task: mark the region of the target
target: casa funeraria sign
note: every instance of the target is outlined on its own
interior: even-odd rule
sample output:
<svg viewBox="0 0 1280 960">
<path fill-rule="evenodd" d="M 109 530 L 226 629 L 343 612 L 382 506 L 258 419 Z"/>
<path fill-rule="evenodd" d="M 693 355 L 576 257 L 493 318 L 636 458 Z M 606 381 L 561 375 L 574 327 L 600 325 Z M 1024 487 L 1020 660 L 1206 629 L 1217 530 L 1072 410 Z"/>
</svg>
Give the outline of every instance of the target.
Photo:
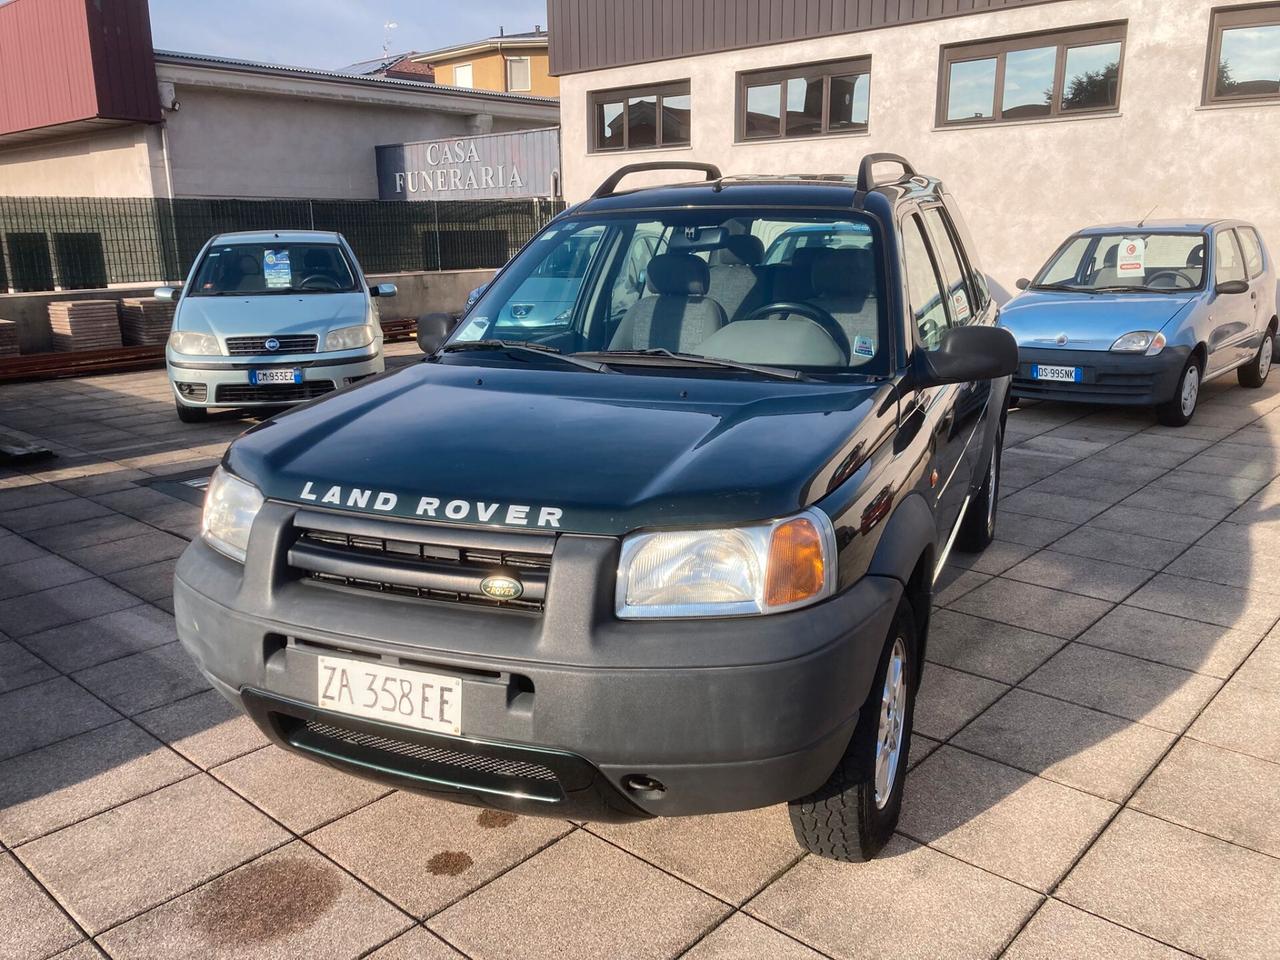
<svg viewBox="0 0 1280 960">
<path fill-rule="evenodd" d="M 554 197 L 559 195 L 559 130 L 548 129 L 377 146 L 375 150 L 380 199 L 410 201 L 488 199 L 528 197 Z"/>
</svg>

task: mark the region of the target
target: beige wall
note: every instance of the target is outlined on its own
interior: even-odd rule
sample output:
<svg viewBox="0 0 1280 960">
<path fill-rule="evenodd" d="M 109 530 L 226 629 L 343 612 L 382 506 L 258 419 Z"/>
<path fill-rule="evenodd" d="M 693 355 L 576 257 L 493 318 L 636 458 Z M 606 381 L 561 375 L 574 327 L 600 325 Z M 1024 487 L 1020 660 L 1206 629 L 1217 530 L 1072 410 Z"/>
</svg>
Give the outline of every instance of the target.
<svg viewBox="0 0 1280 960">
<path fill-rule="evenodd" d="M 0 196 L 92 196 L 143 197 L 165 194 L 163 163 L 158 148 L 158 130 L 140 124 L 103 129 L 92 134 L 61 140 L 44 142 L 21 148 L 0 149 Z"/>
<path fill-rule="evenodd" d="M 562 165 L 566 198 L 580 200 L 623 162 L 662 159 L 714 161 L 727 173 L 855 172 L 861 155 L 874 151 L 902 152 L 922 170 L 941 177 L 956 195 L 973 230 L 985 267 L 999 286 L 1013 292 L 1016 278 L 1032 273 L 1072 230 L 1095 222 L 1140 218 L 1155 206 L 1157 217 L 1235 216 L 1256 221 L 1276 256 L 1280 251 L 1280 104 L 1201 107 L 1210 12 L 1216 0 L 1070 0 L 862 33 L 561 77 Z M 1129 20 L 1119 116 L 934 130 L 940 45 L 957 42 L 1114 20 Z M 870 134 L 767 143 L 734 144 L 735 74 L 741 70 L 868 55 L 872 57 Z M 587 154 L 587 93 L 592 90 L 690 78 L 694 127 L 691 148 L 603 155 Z"/>
<path fill-rule="evenodd" d="M 433 60 L 432 64 L 435 69 L 435 83 L 455 86 L 454 70 L 456 66 L 468 63 L 473 65 L 472 87 L 507 93 L 505 61 L 507 57 L 526 57 L 530 58 L 531 90 L 514 92 L 537 96 L 558 97 L 560 87 L 559 79 L 549 74 L 549 58 L 545 47 L 525 50 L 514 48 L 502 52 L 493 51 L 443 60 Z"/>
</svg>

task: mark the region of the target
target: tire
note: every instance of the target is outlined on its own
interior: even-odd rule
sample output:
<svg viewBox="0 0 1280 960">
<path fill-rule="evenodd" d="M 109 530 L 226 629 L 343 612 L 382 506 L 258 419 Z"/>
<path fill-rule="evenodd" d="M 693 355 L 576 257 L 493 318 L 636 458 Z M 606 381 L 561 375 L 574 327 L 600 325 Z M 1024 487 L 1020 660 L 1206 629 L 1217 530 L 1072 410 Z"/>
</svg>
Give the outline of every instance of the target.
<svg viewBox="0 0 1280 960">
<path fill-rule="evenodd" d="M 898 822 L 908 761 L 916 689 L 918 643 L 911 607 L 905 597 L 900 600 L 866 703 L 862 706 L 856 728 L 846 752 L 826 783 L 814 793 L 789 803 L 790 820 L 798 843 L 808 851 L 830 859 L 862 863 L 874 857 L 889 840 Z M 881 741 L 885 733 L 896 737 L 897 752 L 881 753 Z M 882 731 L 882 713 L 891 698 L 895 708 L 887 727 Z M 887 791 L 877 793 L 877 771 Z M 893 662 L 892 682 L 887 682 Z M 878 765 L 878 755 L 885 761 Z"/>
<path fill-rule="evenodd" d="M 175 400 L 175 407 L 178 418 L 181 422 L 189 424 L 200 423 L 207 421 L 208 412 L 206 408 L 200 407 L 194 407 L 185 405 L 179 401 Z"/>
<path fill-rule="evenodd" d="M 1019 407 L 1020 403 L 1020 398 L 1017 397 L 1010 394 L 1007 400 L 1007 409 L 1015 409 Z"/>
<path fill-rule="evenodd" d="M 1263 341 L 1253 359 L 1247 364 L 1237 370 L 1238 380 L 1241 386 L 1248 388 L 1259 388 L 1264 385 L 1269 374 L 1274 356 L 1274 348 L 1275 338 L 1272 330 L 1268 329 L 1265 333 Z"/>
<path fill-rule="evenodd" d="M 1155 407 L 1157 418 L 1161 424 L 1177 427 L 1184 426 L 1193 418 L 1198 400 L 1199 391 L 1202 380 L 1202 368 L 1200 359 L 1194 353 L 1188 360 L 1176 387 L 1172 399 Z"/>
<path fill-rule="evenodd" d="M 966 553 L 979 553 L 985 550 L 994 539 L 997 517 L 1004 426 L 999 424 L 994 438 L 992 454 L 982 486 L 970 502 L 962 521 L 955 543 L 956 548 Z"/>
</svg>

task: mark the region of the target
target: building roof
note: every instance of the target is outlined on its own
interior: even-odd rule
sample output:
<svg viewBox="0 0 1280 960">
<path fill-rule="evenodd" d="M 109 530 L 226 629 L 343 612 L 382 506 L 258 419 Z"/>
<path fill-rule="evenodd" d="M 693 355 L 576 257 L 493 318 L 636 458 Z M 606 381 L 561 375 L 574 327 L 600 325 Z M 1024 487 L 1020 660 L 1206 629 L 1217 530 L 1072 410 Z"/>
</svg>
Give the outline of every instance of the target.
<svg viewBox="0 0 1280 960">
<path fill-rule="evenodd" d="M 509 33 L 410 55 L 416 60 L 429 62 L 435 60 L 451 59 L 458 56 L 490 50 L 497 50 L 507 47 L 544 47 L 548 45 L 548 32 L 540 29 L 523 33 Z"/>
</svg>

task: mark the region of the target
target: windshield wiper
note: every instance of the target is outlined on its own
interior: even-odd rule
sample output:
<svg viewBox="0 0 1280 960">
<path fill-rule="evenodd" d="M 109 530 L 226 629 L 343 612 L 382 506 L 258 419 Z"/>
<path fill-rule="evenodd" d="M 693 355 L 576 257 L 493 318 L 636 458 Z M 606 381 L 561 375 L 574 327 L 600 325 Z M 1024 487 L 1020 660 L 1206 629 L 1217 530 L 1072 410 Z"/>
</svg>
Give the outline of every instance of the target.
<svg viewBox="0 0 1280 960">
<path fill-rule="evenodd" d="M 651 348 L 640 350 L 586 352 L 575 356 L 605 357 L 607 361 L 647 358 L 659 358 L 702 367 L 740 370 L 778 379 L 805 381 L 811 381 L 810 377 L 797 370 L 759 365 L 686 353 L 674 352 L 664 348 Z"/>
<path fill-rule="evenodd" d="M 1141 285 L 1110 285 L 1095 288 L 1096 292 L 1105 293 L 1142 292 L 1153 293 L 1181 293 L 1188 292 L 1186 289 L 1180 290 L 1176 288 L 1158 288 Z"/>
<path fill-rule="evenodd" d="M 1098 292 L 1095 288 L 1091 288 L 1062 283 L 1049 283 L 1045 284 L 1035 284 L 1031 285 L 1031 289 L 1040 290 L 1050 290 L 1071 292 L 1090 293 Z"/>
<path fill-rule="evenodd" d="M 473 351 L 503 351 L 516 354 L 532 355 L 541 360 L 555 360 L 597 373 L 610 372 L 606 364 L 564 354 L 556 348 L 549 345 L 502 339 L 483 339 L 472 341 L 459 341 L 447 344 L 441 348 L 440 353 L 451 353 Z"/>
</svg>

